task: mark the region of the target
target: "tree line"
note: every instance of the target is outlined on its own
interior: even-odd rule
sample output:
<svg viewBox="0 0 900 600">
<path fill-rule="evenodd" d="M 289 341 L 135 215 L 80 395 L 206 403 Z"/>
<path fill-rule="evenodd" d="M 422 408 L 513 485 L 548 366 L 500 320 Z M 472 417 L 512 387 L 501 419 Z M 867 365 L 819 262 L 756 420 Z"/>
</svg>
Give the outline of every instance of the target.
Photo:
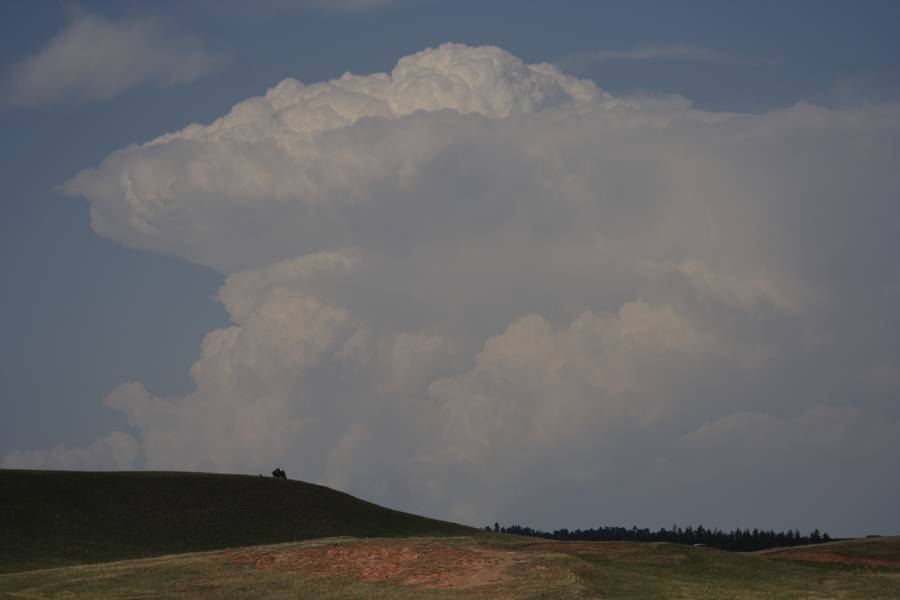
<svg viewBox="0 0 900 600">
<path fill-rule="evenodd" d="M 496 522 L 493 527 L 484 527 L 488 531 L 566 541 L 621 541 L 666 542 L 691 545 L 698 544 L 729 551 L 753 551 L 779 547 L 815 544 L 826 542 L 832 539 L 827 533 L 823 533 L 816 529 L 805 536 L 798 530 L 790 529 L 786 531 L 737 529 L 730 531 L 723 531 L 717 528 L 709 529 L 702 526 L 682 528 L 674 525 L 671 529 L 663 528 L 653 531 L 648 528 L 606 526 L 597 528 L 569 530 L 565 528 L 549 532 L 518 525 L 502 527 Z"/>
</svg>

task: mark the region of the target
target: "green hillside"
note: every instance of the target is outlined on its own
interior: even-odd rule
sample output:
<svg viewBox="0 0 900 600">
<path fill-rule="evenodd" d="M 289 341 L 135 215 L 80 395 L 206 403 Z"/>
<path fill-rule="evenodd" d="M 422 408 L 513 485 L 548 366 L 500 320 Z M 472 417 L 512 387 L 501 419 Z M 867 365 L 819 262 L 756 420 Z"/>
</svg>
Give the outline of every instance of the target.
<svg viewBox="0 0 900 600">
<path fill-rule="evenodd" d="M 266 544 L 336 536 L 370 537 L 472 535 L 472 528 L 387 509 L 326 487 L 295 481 L 253 476 L 166 472 L 89 472 L 0 470 L 0 572 L 128 559 L 250 545 Z"/>
</svg>

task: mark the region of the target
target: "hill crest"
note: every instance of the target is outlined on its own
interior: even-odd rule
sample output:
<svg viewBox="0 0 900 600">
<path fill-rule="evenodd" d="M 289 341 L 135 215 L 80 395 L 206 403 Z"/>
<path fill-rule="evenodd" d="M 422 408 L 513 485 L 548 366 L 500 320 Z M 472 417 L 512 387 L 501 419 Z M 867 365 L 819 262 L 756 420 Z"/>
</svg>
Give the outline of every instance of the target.
<svg viewBox="0 0 900 600">
<path fill-rule="evenodd" d="M 201 473 L 145 471 L 105 472 L 0 470 L 0 572 L 90 563 L 339 536 L 366 537 L 392 537 L 470 535 L 476 530 L 465 526 L 389 509 L 323 486 L 299 481 L 256 476 Z"/>
</svg>

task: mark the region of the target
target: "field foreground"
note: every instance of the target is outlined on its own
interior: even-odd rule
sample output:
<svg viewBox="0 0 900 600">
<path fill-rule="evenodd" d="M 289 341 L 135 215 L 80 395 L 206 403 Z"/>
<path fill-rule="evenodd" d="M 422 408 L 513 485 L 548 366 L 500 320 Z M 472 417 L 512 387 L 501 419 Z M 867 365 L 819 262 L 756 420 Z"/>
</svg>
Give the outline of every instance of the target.
<svg viewBox="0 0 900 600">
<path fill-rule="evenodd" d="M 449 598 L 767 598 L 857 598 L 869 600 L 900 598 L 900 537 L 872 538 L 743 554 L 665 543 L 605 542 L 559 542 L 495 534 L 382 507 L 321 486 L 264 477 L 194 473 L 128 472 L 102 473 L 0 470 L 0 599 L 65 599 L 348 598 L 432 599 Z"/>
<path fill-rule="evenodd" d="M 0 598 L 178 598 L 436 598 L 842 598 L 893 599 L 900 597 L 900 537 L 842 542 L 752 554 L 739 554 L 663 543 L 553 542 L 507 536 L 479 536 L 475 537 L 338 538 L 240 548 L 0 575 Z"/>
</svg>

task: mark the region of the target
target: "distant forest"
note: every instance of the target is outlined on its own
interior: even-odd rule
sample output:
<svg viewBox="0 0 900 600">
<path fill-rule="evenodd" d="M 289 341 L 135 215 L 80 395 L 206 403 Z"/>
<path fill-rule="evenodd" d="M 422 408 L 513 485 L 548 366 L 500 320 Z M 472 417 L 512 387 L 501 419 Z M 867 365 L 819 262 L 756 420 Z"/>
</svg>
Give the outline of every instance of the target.
<svg viewBox="0 0 900 600">
<path fill-rule="evenodd" d="M 729 551 L 753 551 L 779 547 L 815 544 L 831 541 L 831 537 L 817 529 L 807 535 L 801 534 L 799 530 L 790 529 L 786 531 L 736 529 L 732 531 L 722 531 L 718 529 L 707 529 L 700 525 L 695 528 L 690 526 L 684 529 L 675 525 L 671 529 L 661 528 L 655 532 L 647 528 L 602 527 L 583 530 L 579 529 L 574 530 L 562 529 L 548 532 L 518 525 L 503 527 L 496 523 L 493 527 L 485 526 L 488 531 L 566 541 L 620 541 L 665 542 L 690 545 L 699 544 Z"/>
</svg>

